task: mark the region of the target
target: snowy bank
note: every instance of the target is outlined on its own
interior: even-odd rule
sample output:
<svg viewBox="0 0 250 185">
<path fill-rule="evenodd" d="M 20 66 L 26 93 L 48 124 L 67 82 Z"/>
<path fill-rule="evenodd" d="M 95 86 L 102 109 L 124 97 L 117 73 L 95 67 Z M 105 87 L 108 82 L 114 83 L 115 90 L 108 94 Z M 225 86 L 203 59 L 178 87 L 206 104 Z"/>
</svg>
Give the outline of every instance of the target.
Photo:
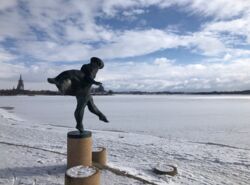
<svg viewBox="0 0 250 185">
<path fill-rule="evenodd" d="M 195 143 L 184 140 L 170 139 L 147 135 L 123 132 L 101 131 L 93 130 L 93 139 L 95 147 L 103 146 L 107 148 L 108 156 L 108 166 L 139 178 L 144 179 L 152 184 L 188 184 L 192 185 L 211 184 L 238 184 L 247 185 L 250 180 L 250 151 L 246 149 L 237 148 L 224 145 L 205 143 Z M 29 121 L 20 119 L 7 110 L 1 109 L 0 114 L 0 146 L 1 150 L 0 157 L 0 184 L 6 185 L 15 183 L 20 184 L 63 184 L 66 165 L 66 133 L 72 129 L 48 125 L 43 125 L 29 122 Z M 114 184 L 143 184 L 139 181 L 125 176 L 118 176 L 107 170 L 103 170 L 101 180 L 103 184 L 111 185 Z M 165 175 L 156 175 L 151 169 L 160 164 L 166 164 L 173 165 L 178 167 L 178 175 L 173 177 Z"/>
</svg>

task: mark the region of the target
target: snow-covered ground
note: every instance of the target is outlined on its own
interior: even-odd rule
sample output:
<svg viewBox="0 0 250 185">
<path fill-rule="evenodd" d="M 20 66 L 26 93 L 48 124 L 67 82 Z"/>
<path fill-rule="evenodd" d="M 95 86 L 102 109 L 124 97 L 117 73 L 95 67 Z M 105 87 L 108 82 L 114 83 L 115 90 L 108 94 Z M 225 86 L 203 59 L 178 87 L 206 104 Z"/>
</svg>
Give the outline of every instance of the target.
<svg viewBox="0 0 250 185">
<path fill-rule="evenodd" d="M 46 127 L 26 122 L 2 109 L 0 111 L 0 179 L 0 184 L 3 185 L 64 185 L 64 175 L 66 171 L 66 134 L 69 130 L 65 128 Z M 118 176 L 107 170 L 102 170 L 101 175 L 101 184 L 104 185 L 120 185 L 132 184 L 139 185 L 143 183 L 132 178 L 128 178 L 125 176 Z"/>
<path fill-rule="evenodd" d="M 204 142 L 204 140 L 197 141 L 184 138 L 166 137 L 153 136 L 146 133 L 136 133 L 116 131 L 92 130 L 94 147 L 102 146 L 107 148 L 108 156 L 108 166 L 126 172 L 132 176 L 144 179 L 152 184 L 176 184 L 199 185 L 206 184 L 248 185 L 250 181 L 250 150 L 241 146 L 221 144 L 213 142 Z M 15 110 L 0 108 L 0 183 L 5 185 L 12 184 L 63 184 L 66 167 L 66 134 L 73 128 L 63 127 L 59 125 L 43 124 L 18 117 L 20 116 L 15 114 Z M 140 181 L 124 176 L 118 176 L 108 170 L 103 170 L 102 175 L 101 184 L 110 185 L 115 184 L 119 185 L 132 184 L 144 184 Z M 152 169 L 159 164 L 173 165 L 178 167 L 178 175 L 173 177 L 164 175 L 157 175 L 152 172 Z M 5 101 L 5 104 L 0 104 L 0 106 L 7 106 Z"/>
</svg>

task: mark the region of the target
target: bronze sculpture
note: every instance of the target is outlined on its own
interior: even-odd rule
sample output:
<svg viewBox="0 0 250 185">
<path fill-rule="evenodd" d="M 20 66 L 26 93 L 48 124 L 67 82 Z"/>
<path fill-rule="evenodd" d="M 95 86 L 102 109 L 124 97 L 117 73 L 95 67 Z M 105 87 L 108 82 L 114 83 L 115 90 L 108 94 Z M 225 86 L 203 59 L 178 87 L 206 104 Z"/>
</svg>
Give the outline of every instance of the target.
<svg viewBox="0 0 250 185">
<path fill-rule="evenodd" d="M 56 85 L 58 89 L 62 94 L 75 96 L 77 100 L 77 104 L 76 109 L 74 113 L 75 119 L 77 124 L 76 127 L 80 132 L 84 131 L 83 123 L 82 123 L 84 112 L 85 107 L 88 106 L 88 109 L 94 114 L 98 116 L 101 121 L 108 122 L 107 118 L 106 117 L 96 106 L 90 93 L 91 88 L 92 84 L 99 85 L 103 84 L 94 80 L 94 79 L 99 69 L 103 69 L 104 65 L 103 61 L 99 58 L 95 57 L 92 57 L 89 64 L 84 64 L 81 68 L 81 70 L 70 70 L 64 71 L 54 78 L 48 78 L 48 82 Z"/>
</svg>

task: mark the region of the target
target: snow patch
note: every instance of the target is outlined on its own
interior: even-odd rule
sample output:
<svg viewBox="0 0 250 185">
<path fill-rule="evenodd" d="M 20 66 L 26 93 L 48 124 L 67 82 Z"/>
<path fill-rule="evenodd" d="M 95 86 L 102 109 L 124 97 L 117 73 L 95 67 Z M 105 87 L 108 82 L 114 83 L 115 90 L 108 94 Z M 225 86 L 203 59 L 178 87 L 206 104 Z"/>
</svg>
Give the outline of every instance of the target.
<svg viewBox="0 0 250 185">
<path fill-rule="evenodd" d="M 103 151 L 103 147 L 93 147 L 93 152 L 99 152 Z"/>
<path fill-rule="evenodd" d="M 67 170 L 66 174 L 71 177 L 76 178 L 83 178 L 91 176 L 96 173 L 96 169 L 92 167 L 89 167 L 80 165 L 78 166 L 73 167 L 68 170 Z"/>
<path fill-rule="evenodd" d="M 24 121 L 24 120 L 12 113 L 10 113 L 6 110 L 2 108 L 0 108 L 0 116 L 5 119 L 17 121 Z"/>
</svg>

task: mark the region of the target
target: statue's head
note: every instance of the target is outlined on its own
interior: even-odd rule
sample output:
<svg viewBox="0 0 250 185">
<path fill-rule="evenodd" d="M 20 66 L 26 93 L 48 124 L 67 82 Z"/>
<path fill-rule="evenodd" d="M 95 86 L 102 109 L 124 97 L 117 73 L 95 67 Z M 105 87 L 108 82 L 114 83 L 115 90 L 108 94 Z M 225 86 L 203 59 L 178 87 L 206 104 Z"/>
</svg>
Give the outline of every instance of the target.
<svg viewBox="0 0 250 185">
<path fill-rule="evenodd" d="M 92 57 L 90 60 L 90 64 L 95 67 L 99 67 L 97 68 L 102 69 L 104 67 L 104 63 L 101 59 L 96 57 Z"/>
</svg>

